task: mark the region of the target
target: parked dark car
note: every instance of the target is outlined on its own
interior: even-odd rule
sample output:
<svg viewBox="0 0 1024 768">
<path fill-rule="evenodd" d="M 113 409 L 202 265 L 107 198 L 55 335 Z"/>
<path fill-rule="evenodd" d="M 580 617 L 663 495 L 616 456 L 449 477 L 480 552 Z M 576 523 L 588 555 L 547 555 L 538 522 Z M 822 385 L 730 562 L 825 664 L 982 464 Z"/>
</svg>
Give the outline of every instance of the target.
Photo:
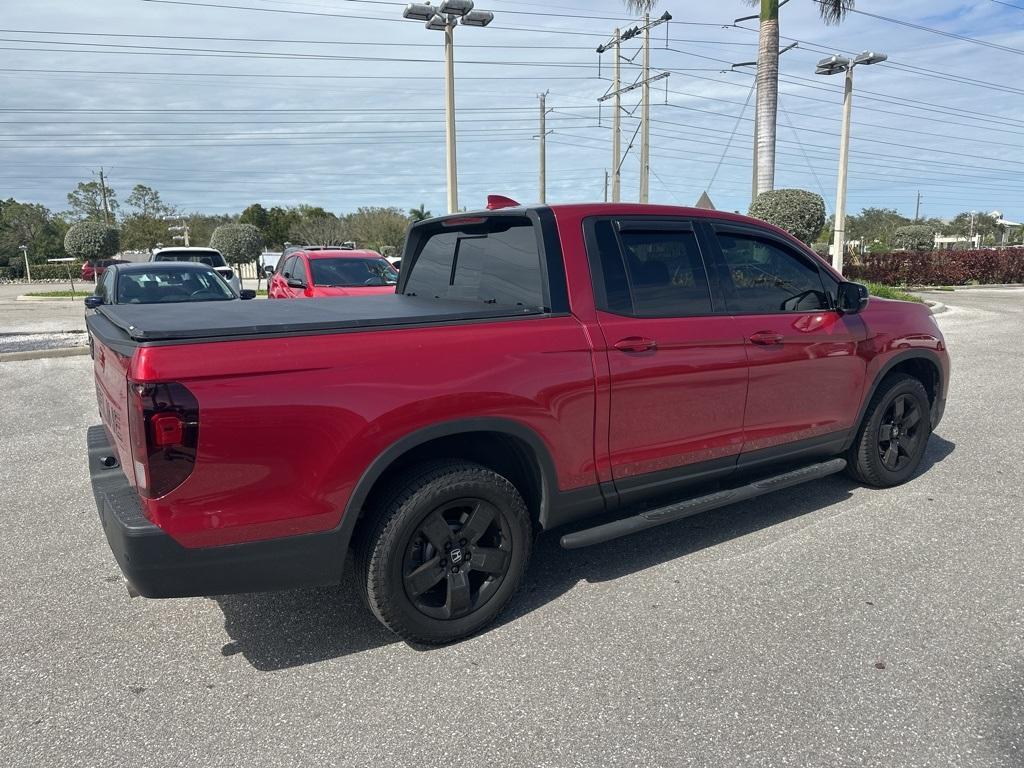
<svg viewBox="0 0 1024 768">
<path fill-rule="evenodd" d="M 91 259 L 83 263 L 81 270 L 81 280 L 89 282 L 93 282 L 102 276 L 107 268 L 112 265 L 130 263 L 125 260 L 119 259 Z"/>
<path fill-rule="evenodd" d="M 87 309 L 95 309 L 104 304 L 155 304 L 193 302 L 248 300 L 255 297 L 255 291 L 247 290 L 237 291 L 222 278 L 215 269 L 204 264 L 185 262 L 122 263 L 110 266 L 97 283 L 94 294 L 84 299 Z"/>
</svg>

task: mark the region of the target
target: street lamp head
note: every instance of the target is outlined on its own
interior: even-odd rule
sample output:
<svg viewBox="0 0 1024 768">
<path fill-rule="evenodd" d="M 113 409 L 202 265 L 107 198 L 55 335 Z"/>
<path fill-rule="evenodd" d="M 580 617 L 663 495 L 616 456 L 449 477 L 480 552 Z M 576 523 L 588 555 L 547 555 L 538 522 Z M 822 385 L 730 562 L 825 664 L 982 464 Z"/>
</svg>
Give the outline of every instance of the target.
<svg viewBox="0 0 1024 768">
<path fill-rule="evenodd" d="M 494 15 L 491 11 L 473 10 L 466 14 L 462 18 L 461 23 L 466 26 L 485 27 L 491 23 L 494 19 Z"/>
<path fill-rule="evenodd" d="M 440 6 L 440 12 L 443 14 L 458 16 L 463 16 L 469 13 L 473 10 L 474 4 L 473 0 L 443 0 Z"/>
<path fill-rule="evenodd" d="M 444 30 L 449 26 L 446 18 L 439 14 L 435 14 L 426 22 L 425 27 L 429 30 Z"/>
<path fill-rule="evenodd" d="M 816 69 L 816 74 L 823 75 L 832 75 L 844 72 L 852 66 L 850 59 L 836 55 L 834 55 L 818 61 Z"/>
<path fill-rule="evenodd" d="M 887 54 L 870 51 L 865 51 L 855 57 L 853 63 L 856 65 L 867 65 L 879 63 L 887 60 Z"/>
<path fill-rule="evenodd" d="M 407 19 L 418 21 L 429 21 L 437 13 L 437 9 L 428 3 L 409 3 L 403 11 L 403 17 Z"/>
<path fill-rule="evenodd" d="M 660 20 L 665 22 L 669 21 L 673 18 L 671 14 L 667 11 L 665 11 L 661 17 Z"/>
</svg>

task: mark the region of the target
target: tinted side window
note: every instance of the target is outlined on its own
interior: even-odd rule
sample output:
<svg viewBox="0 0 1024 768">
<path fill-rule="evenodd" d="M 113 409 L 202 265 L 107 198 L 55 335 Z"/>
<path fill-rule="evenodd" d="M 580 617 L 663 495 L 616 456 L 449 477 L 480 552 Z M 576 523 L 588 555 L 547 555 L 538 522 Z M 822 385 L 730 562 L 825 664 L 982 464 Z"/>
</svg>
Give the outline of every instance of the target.
<svg viewBox="0 0 1024 768">
<path fill-rule="evenodd" d="M 102 296 L 105 303 L 112 303 L 114 295 L 114 289 L 113 289 L 116 272 L 115 270 L 108 270 L 104 272 L 102 280 L 97 283 L 95 291 L 96 295 Z"/>
<path fill-rule="evenodd" d="M 296 256 L 289 256 L 285 261 L 282 270 L 282 274 L 286 277 L 295 277 Z"/>
<path fill-rule="evenodd" d="M 596 222 L 594 232 L 600 257 L 606 304 L 609 311 L 641 317 L 677 317 L 711 314 L 712 304 L 708 278 L 695 234 L 691 231 L 678 229 L 660 229 L 653 222 L 650 229 L 625 229 L 616 236 L 611 221 Z"/>
<path fill-rule="evenodd" d="M 719 233 L 717 237 L 731 283 L 729 306 L 731 311 L 743 313 L 772 313 L 828 309 L 830 305 L 817 268 L 796 254 L 769 240 L 741 234 Z"/>
<path fill-rule="evenodd" d="M 412 264 L 405 290 L 405 294 L 435 298 L 465 300 L 505 306 L 543 307 L 544 303 L 539 249 L 533 227 L 528 220 L 497 218 L 482 224 L 472 224 L 461 230 L 438 232 L 429 236 Z"/>
</svg>

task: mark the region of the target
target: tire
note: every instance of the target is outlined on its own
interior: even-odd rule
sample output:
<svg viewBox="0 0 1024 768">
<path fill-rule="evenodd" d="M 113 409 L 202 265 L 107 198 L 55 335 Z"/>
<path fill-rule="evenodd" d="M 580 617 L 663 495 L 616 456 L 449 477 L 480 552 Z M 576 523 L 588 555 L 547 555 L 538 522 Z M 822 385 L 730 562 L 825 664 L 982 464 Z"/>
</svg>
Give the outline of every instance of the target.
<svg viewBox="0 0 1024 768">
<path fill-rule="evenodd" d="M 480 465 L 461 461 L 437 461 L 420 466 L 401 488 L 384 501 L 380 513 L 355 544 L 355 565 L 370 609 L 384 625 L 404 640 L 429 644 L 445 644 L 475 633 L 494 620 L 518 588 L 528 563 L 532 541 L 530 515 L 517 489 L 506 478 Z"/>
<path fill-rule="evenodd" d="M 848 473 L 859 482 L 876 487 L 892 487 L 907 481 L 918 468 L 923 457 L 931 431 L 930 405 L 926 390 L 918 379 L 902 374 L 892 374 L 884 379 L 871 399 L 856 438 L 848 453 Z"/>
</svg>

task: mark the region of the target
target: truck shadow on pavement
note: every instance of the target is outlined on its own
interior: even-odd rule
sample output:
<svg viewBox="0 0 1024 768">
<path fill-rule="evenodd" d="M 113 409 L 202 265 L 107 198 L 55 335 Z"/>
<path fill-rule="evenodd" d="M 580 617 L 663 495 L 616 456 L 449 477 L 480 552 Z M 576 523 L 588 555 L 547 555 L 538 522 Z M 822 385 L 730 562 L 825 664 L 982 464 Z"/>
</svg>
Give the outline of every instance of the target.
<svg viewBox="0 0 1024 768">
<path fill-rule="evenodd" d="M 513 622 L 561 596 L 581 581 L 596 583 L 610 581 L 823 510 L 849 498 L 858 484 L 843 475 L 837 475 L 581 550 L 562 550 L 558 538 L 569 529 L 542 535 L 538 539 L 522 589 L 492 628 Z M 325 661 L 399 642 L 389 631 L 379 624 L 357 592 L 349 558 L 341 586 L 278 592 L 218 596 L 214 599 L 224 614 L 224 629 L 232 640 L 221 649 L 224 656 L 240 654 L 258 671 L 272 671 Z M 955 444 L 933 434 L 918 476 L 952 453 Z M 416 650 L 429 651 L 438 647 L 413 645 Z M 841 513 L 825 510 L 824 515 Z"/>
</svg>

